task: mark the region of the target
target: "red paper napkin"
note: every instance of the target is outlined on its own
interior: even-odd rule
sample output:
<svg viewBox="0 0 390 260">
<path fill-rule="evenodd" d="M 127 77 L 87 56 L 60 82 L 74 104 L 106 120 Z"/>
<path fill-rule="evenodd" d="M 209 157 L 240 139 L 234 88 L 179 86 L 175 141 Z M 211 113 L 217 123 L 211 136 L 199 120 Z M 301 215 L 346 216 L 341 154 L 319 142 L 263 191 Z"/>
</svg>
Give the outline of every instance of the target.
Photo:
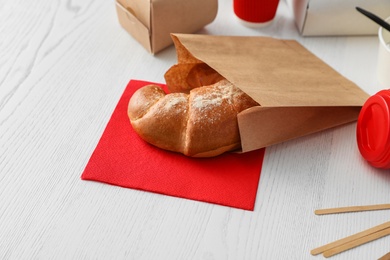
<svg viewBox="0 0 390 260">
<path fill-rule="evenodd" d="M 253 211 L 264 153 L 264 149 L 243 154 L 227 153 L 213 158 L 201 159 L 188 158 L 183 155 L 159 149 L 143 141 L 133 130 L 127 115 L 127 107 L 130 97 L 139 88 L 152 82 L 136 81 L 132 80 L 128 84 L 107 125 L 105 130 L 90 159 L 81 177 L 84 180 L 96 181 L 124 187 L 148 191 L 183 198 L 218 204 Z M 165 87 L 161 84 L 153 83 L 160 86 Z"/>
</svg>

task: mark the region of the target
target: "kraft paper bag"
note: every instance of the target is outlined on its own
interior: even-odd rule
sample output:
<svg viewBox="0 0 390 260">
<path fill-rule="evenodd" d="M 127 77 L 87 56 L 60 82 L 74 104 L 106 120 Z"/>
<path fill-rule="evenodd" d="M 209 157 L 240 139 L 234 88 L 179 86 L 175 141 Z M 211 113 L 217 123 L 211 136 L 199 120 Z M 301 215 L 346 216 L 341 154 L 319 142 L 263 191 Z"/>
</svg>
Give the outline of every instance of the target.
<svg viewBox="0 0 390 260">
<path fill-rule="evenodd" d="M 343 124 L 356 121 L 361 108 L 368 95 L 355 84 L 340 74 L 297 42 L 293 40 L 285 40 L 266 37 L 228 36 L 218 36 L 183 34 L 173 34 L 172 37 L 177 51 L 178 63 L 206 63 L 232 83 L 244 91 L 262 106 L 242 111 L 238 116 L 238 121 L 243 152 L 254 150 L 323 130 Z"/>
</svg>

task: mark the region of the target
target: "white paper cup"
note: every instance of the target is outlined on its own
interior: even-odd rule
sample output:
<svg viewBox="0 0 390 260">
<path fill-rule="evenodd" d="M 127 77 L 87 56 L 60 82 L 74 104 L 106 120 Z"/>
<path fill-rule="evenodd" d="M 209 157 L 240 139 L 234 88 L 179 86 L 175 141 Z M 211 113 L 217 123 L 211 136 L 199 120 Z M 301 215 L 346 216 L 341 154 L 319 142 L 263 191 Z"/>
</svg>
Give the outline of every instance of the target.
<svg viewBox="0 0 390 260">
<path fill-rule="evenodd" d="M 390 32 L 385 29 L 381 27 L 380 27 L 378 32 L 379 42 L 378 62 L 377 66 L 378 80 L 381 85 L 386 88 L 390 88 Z M 390 20 L 390 16 L 386 21 L 389 22 Z"/>
</svg>

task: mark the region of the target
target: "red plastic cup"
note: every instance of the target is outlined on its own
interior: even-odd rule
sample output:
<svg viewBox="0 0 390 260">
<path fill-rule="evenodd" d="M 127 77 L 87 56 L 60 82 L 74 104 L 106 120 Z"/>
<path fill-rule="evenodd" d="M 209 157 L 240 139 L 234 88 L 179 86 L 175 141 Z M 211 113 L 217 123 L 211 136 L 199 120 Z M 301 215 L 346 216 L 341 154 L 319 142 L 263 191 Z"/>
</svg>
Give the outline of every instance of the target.
<svg viewBox="0 0 390 260">
<path fill-rule="evenodd" d="M 233 6 L 235 15 L 238 17 L 241 22 L 248 26 L 254 27 L 258 27 L 265 26 L 272 22 L 276 14 L 277 8 L 280 0 L 234 0 Z"/>
<path fill-rule="evenodd" d="M 390 169 L 390 90 L 382 90 L 369 98 L 363 106 L 358 118 L 357 127 L 357 142 L 360 153 L 368 162 L 368 163 L 377 168 Z"/>
</svg>

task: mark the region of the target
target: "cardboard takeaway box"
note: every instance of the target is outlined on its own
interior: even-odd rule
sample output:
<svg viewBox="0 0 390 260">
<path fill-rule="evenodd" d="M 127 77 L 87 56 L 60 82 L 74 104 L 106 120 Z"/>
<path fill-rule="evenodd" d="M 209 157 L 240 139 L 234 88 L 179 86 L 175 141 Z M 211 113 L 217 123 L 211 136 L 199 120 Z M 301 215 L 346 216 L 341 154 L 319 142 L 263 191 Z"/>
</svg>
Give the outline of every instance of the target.
<svg viewBox="0 0 390 260">
<path fill-rule="evenodd" d="M 124 29 L 131 35 L 149 52 L 154 54 L 171 45 L 172 41 L 169 33 L 194 33 L 213 21 L 217 15 L 218 5 L 218 0 L 126 0 L 116 0 L 116 8 L 119 22 Z"/>
<path fill-rule="evenodd" d="M 220 36 L 181 34 L 172 34 L 178 57 L 178 63 L 199 63 L 203 62 L 207 64 L 258 102 L 262 106 L 249 108 L 238 115 L 238 121 L 243 152 L 254 150 L 357 120 L 360 110 L 368 95 L 352 82 L 341 75 L 297 42 L 293 40 L 283 40 L 266 37 Z"/>
<path fill-rule="evenodd" d="M 374 35 L 378 33 L 379 26 L 360 13 L 356 9 L 357 6 L 372 12 L 385 19 L 390 16 L 390 0 L 314 0 L 287 0 L 294 14 L 296 24 L 301 34 L 305 36 L 321 36 L 344 35 Z"/>
</svg>

